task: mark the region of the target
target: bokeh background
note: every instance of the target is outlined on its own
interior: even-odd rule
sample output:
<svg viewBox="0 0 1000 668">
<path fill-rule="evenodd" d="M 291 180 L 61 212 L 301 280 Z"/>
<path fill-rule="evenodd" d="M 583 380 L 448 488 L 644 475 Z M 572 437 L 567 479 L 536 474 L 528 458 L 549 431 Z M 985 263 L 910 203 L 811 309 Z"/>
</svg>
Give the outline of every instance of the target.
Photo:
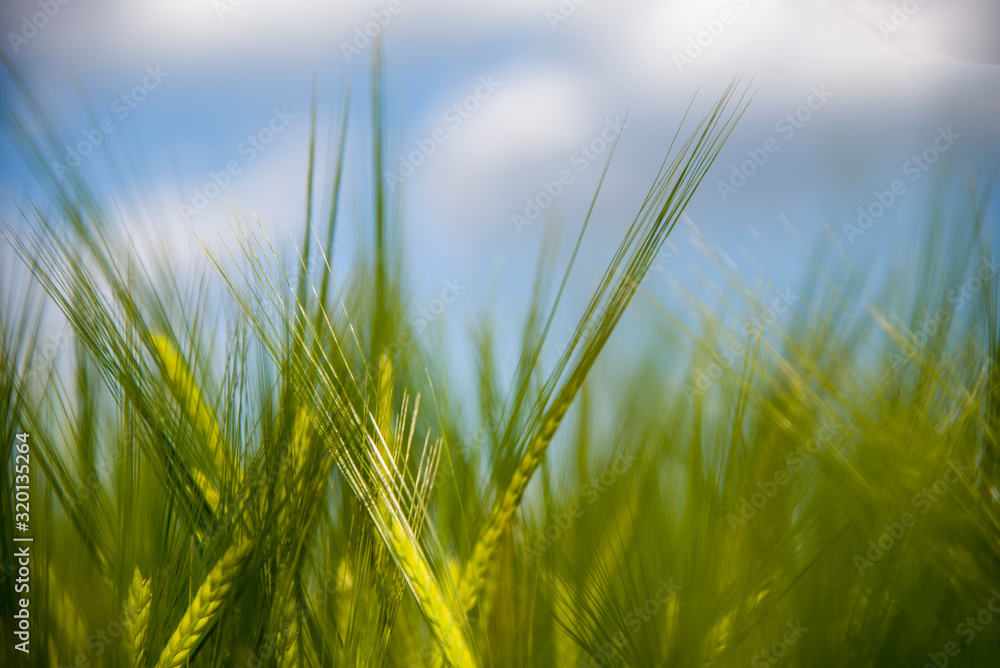
<svg viewBox="0 0 1000 668">
<path fill-rule="evenodd" d="M 841 244 L 844 259 L 875 270 L 913 250 L 932 194 L 983 188 L 995 171 L 1000 137 L 1000 4 L 986 0 L 829 1 L 743 0 L 672 2 L 589 0 L 510 0 L 500 3 L 417 0 L 362 2 L 200 0 L 90 1 L 7 0 L 1 13 L 5 50 L 37 82 L 66 126 L 68 168 L 81 144 L 101 144 L 80 163 L 117 204 L 127 182 L 140 205 L 122 208 L 122 222 L 176 244 L 175 262 L 194 260 L 198 237 L 213 245 L 231 243 L 231 227 L 223 208 L 232 202 L 277 240 L 297 238 L 304 219 L 310 97 L 316 80 L 321 143 L 335 135 L 348 85 L 352 86 L 351 125 L 368 127 L 373 35 L 384 41 L 390 135 L 387 169 L 406 178 L 392 183 L 400 214 L 415 314 L 457 283 L 462 293 L 434 323 L 463 359 L 463 333 L 483 308 L 512 317 L 523 311 L 546 224 L 561 220 L 567 243 L 580 226 L 608 154 L 601 132 L 629 118 L 596 209 L 567 310 L 565 336 L 612 249 L 635 213 L 689 104 L 698 118 L 734 76 L 743 76 L 755 98 L 703 185 L 643 289 L 656 302 L 683 313 L 678 289 L 694 290 L 709 301 L 734 288 L 715 276 L 704 252 L 711 247 L 762 292 L 784 289 L 809 269 L 805 246 Z M 356 224 L 339 227 L 335 262 L 344 267 L 370 217 L 371 169 L 366 134 L 350 132 L 344 211 Z M 45 196 L 7 139 L 0 140 L 0 216 L 15 229 L 28 203 L 45 207 Z M 859 236 L 849 228 L 899 178 L 906 190 Z M 539 198 L 564 169 L 573 179 L 529 225 L 516 224 Z M 911 159 L 933 146 L 941 131 L 953 137 L 934 164 L 915 172 Z M 500 318 L 497 326 L 517 335 L 519 318 Z M 226 182 L 223 195 L 198 199 L 214 192 L 212 177 Z M 444 141 L 424 150 L 436 130 Z"/>
</svg>

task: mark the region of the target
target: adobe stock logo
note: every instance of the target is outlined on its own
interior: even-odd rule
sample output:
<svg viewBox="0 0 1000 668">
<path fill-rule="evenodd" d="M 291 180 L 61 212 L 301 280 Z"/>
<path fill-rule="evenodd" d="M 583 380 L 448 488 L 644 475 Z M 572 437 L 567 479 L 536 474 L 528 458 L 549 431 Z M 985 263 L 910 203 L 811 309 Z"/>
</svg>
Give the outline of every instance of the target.
<svg viewBox="0 0 1000 668">
<path fill-rule="evenodd" d="M 725 361 L 730 364 L 735 364 L 750 344 L 743 341 L 754 341 L 758 335 L 763 336 L 764 332 L 774 324 L 778 316 L 788 311 L 799 298 L 790 286 L 784 290 L 777 291 L 777 295 L 760 317 L 756 316 L 742 322 L 737 329 L 736 337 L 727 350 L 722 353 Z M 695 395 L 699 396 L 710 388 L 716 382 L 722 378 L 725 371 L 721 363 L 713 361 L 705 368 L 698 370 L 693 384 L 685 387 L 689 404 L 693 406 Z"/>
<path fill-rule="evenodd" d="M 898 522 L 883 524 L 883 532 L 878 538 L 867 542 L 868 550 L 864 555 L 856 554 L 852 560 L 860 575 L 863 575 L 887 554 L 904 537 L 908 530 L 917 524 L 918 517 L 910 512 L 903 512 Z M 954 486 L 960 482 L 963 473 L 968 473 L 972 470 L 970 466 L 948 461 L 949 470 L 942 477 L 916 493 L 912 498 L 912 504 L 920 510 L 921 515 L 926 515 L 937 502 Z"/>
<path fill-rule="evenodd" d="M 391 190 L 395 191 L 396 187 L 416 172 L 440 146 L 450 139 L 449 130 L 442 126 L 438 126 L 422 139 L 414 140 L 415 148 L 405 155 L 399 155 L 397 171 L 385 170 L 384 176 Z M 474 90 L 462 100 L 445 109 L 441 117 L 449 129 L 453 131 L 461 127 L 503 85 L 491 74 L 479 76 Z"/>
<path fill-rule="evenodd" d="M 518 234 L 523 233 L 523 228 L 534 223 L 575 180 L 575 175 L 568 169 L 563 169 L 550 181 L 540 181 L 540 188 L 533 197 L 525 197 L 525 206 L 521 212 L 511 213 L 511 221 Z M 580 145 L 569 157 L 569 162 L 579 174 L 585 172 L 613 143 L 622 130 L 629 125 L 618 116 L 613 119 L 607 118 L 602 131 L 588 142 Z"/>
<path fill-rule="evenodd" d="M 845 223 L 843 228 L 849 243 L 853 245 L 858 237 L 862 235 L 895 204 L 898 199 L 907 192 L 907 185 L 900 179 L 894 179 L 885 191 L 873 191 L 874 199 L 867 206 L 857 208 L 858 217 L 855 224 Z M 953 130 L 950 124 L 946 129 L 939 127 L 935 138 L 931 144 L 918 154 L 914 154 L 901 167 L 902 174 L 909 177 L 910 183 L 915 183 L 937 162 L 941 155 L 949 151 L 961 135 Z"/>
<path fill-rule="evenodd" d="M 879 20 L 877 26 L 883 38 L 887 39 L 895 33 L 902 29 L 909 21 L 911 17 L 918 13 L 922 6 L 926 4 L 930 0 L 904 0 L 901 5 L 895 4 L 892 5 L 892 11 L 889 17 L 889 21 Z"/>
<path fill-rule="evenodd" d="M 665 610 L 670 602 L 675 599 L 683 586 L 675 583 L 672 576 L 669 581 L 661 578 L 657 583 L 659 587 L 649 599 L 633 608 L 633 610 L 626 614 L 624 620 L 630 635 L 634 636 L 648 623 L 654 620 L 661 610 Z M 599 668 L 627 663 L 626 647 L 630 642 L 624 631 L 619 630 L 597 648 L 595 655 L 586 655 L 577 665 L 581 668 Z"/>
<path fill-rule="evenodd" d="M 64 162 L 53 161 L 52 166 L 57 176 L 61 178 L 78 167 L 92 154 L 105 138 L 116 130 L 116 121 L 109 116 L 105 116 L 94 127 L 81 131 L 82 139 L 72 146 L 65 145 Z M 164 72 L 159 64 L 155 66 L 147 66 L 140 82 L 128 91 L 116 97 L 110 105 L 110 110 L 115 113 L 120 121 L 125 121 L 152 92 L 157 89 L 166 78 L 170 76 L 170 72 Z"/>
<path fill-rule="evenodd" d="M 339 45 L 346 62 L 350 63 L 354 56 L 359 55 L 393 20 L 397 16 L 405 9 L 403 0 L 389 0 L 383 8 L 371 12 L 372 19 L 361 26 L 354 27 L 354 36 L 351 42 L 343 41 Z"/>
<path fill-rule="evenodd" d="M 192 189 L 193 197 L 188 203 L 180 205 L 180 212 L 183 217 L 190 219 L 200 214 L 216 199 L 225 192 L 234 177 L 240 175 L 245 167 L 255 160 L 259 153 L 265 150 L 272 141 L 290 125 L 290 121 L 296 118 L 295 114 L 288 113 L 286 106 L 280 110 L 275 107 L 267 124 L 241 142 L 237 147 L 238 155 L 245 156 L 242 161 L 232 160 L 227 162 L 224 169 L 217 172 L 209 172 L 209 177 L 200 188 Z"/>
<path fill-rule="evenodd" d="M 432 300 L 424 307 L 418 309 L 417 314 L 413 321 L 413 326 L 417 334 L 421 333 L 446 310 L 447 305 L 454 303 L 459 296 L 466 290 L 467 286 L 460 283 L 459 278 L 445 282 L 439 297 Z"/>
<path fill-rule="evenodd" d="M 31 15 L 22 17 L 22 24 L 19 32 L 9 32 L 7 36 L 13 53 L 18 53 L 21 47 L 25 45 L 38 34 L 40 30 L 47 26 L 51 20 L 61 11 L 62 6 L 68 5 L 71 0 L 38 0 L 37 4 L 40 9 Z"/>
<path fill-rule="evenodd" d="M 579 6 L 585 4 L 587 0 L 561 0 L 556 10 L 548 9 L 545 13 L 545 17 L 552 31 L 556 30 L 560 24 L 566 22 L 571 16 L 575 14 Z"/>
<path fill-rule="evenodd" d="M 801 620 L 797 620 L 795 623 L 789 622 L 786 623 L 786 630 L 780 639 L 767 648 L 758 653 L 751 661 L 752 668 L 763 668 L 769 665 L 773 665 L 786 655 L 790 647 L 794 646 L 810 629 L 802 625 Z"/>
<path fill-rule="evenodd" d="M 991 254 L 989 259 L 983 255 L 974 275 L 949 292 L 946 298 L 949 306 L 944 306 L 936 313 L 930 313 L 918 329 L 913 330 L 913 338 L 907 346 L 908 351 L 905 356 L 897 352 L 890 353 L 888 358 L 892 368 L 896 370 L 920 352 L 942 328 L 947 328 L 957 313 L 962 310 L 967 303 L 972 303 L 976 295 L 986 286 L 990 284 L 990 279 L 1000 271 L 1000 265 L 995 254 Z"/>
<path fill-rule="evenodd" d="M 738 165 L 731 165 L 728 182 L 717 181 L 716 187 L 723 202 L 745 185 L 769 160 L 771 156 L 780 150 L 782 141 L 788 141 L 813 117 L 814 113 L 823 107 L 835 94 L 828 90 L 825 84 L 810 87 L 809 94 L 801 105 L 777 119 L 774 129 L 782 138 L 769 137 L 759 147 L 747 149 L 746 154 L 750 157 Z"/>
<path fill-rule="evenodd" d="M 573 526 L 574 522 L 584 514 L 584 507 L 581 498 L 589 507 L 622 476 L 629 470 L 635 458 L 633 454 L 626 455 L 619 453 L 604 471 L 588 480 L 580 489 L 580 494 L 571 497 L 561 512 L 555 515 L 543 531 L 536 532 L 533 537 L 526 537 L 526 542 L 529 541 L 527 556 L 529 563 L 539 558 Z"/>
<path fill-rule="evenodd" d="M 963 638 L 966 645 L 970 644 L 975 638 L 977 634 L 982 632 L 994 622 L 994 615 L 1000 615 L 1000 592 L 995 588 L 989 592 L 993 596 L 984 606 L 956 626 L 955 633 Z M 958 656 L 963 648 L 955 641 L 948 641 L 940 652 L 929 652 L 927 655 L 930 661 L 924 664 L 923 668 L 944 668 L 950 663 L 950 659 Z"/>
</svg>

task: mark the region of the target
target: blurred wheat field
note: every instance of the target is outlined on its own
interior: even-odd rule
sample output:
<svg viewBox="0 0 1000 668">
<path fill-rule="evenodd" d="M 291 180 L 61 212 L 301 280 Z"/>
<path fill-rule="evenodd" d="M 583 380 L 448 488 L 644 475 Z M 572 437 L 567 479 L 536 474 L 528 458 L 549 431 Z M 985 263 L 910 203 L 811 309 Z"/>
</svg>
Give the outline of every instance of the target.
<svg viewBox="0 0 1000 668">
<path fill-rule="evenodd" d="M 568 343 L 551 355 L 553 316 L 574 273 L 541 255 L 514 373 L 505 377 L 488 316 L 474 336 L 476 391 L 467 392 L 413 329 L 396 204 L 382 182 L 385 130 L 377 62 L 372 108 L 372 199 L 370 223 L 346 282 L 336 282 L 330 260 L 337 229 L 358 223 L 339 214 L 347 116 L 328 155 L 335 176 L 329 184 L 312 178 L 324 147 L 311 146 L 307 203 L 322 189 L 327 205 L 308 214 L 295 253 L 285 253 L 233 204 L 228 213 L 244 244 L 227 256 L 205 248 L 204 263 L 222 290 L 216 301 L 202 276 L 180 276 L 140 255 L 82 172 L 58 179 L 46 157 L 59 149 L 57 125 L 15 70 L 20 98 L 2 102 L 4 126 L 45 184 L 53 206 L 28 210 L 4 235 L 36 282 L 28 288 L 5 278 L 0 377 L 2 463 L 0 613 L 3 665 L 256 668 L 260 666 L 974 666 L 1000 665 L 1000 334 L 990 192 L 972 192 L 952 208 L 929 207 L 922 257 L 874 286 L 831 236 L 810 254 L 815 270 L 785 295 L 739 288 L 752 317 L 735 334 L 691 293 L 688 318 L 643 297 L 641 282 L 749 100 L 737 81 L 700 120 L 681 128 L 643 203 L 621 215 L 632 221 Z M 26 440 L 31 454 L 30 655 L 19 651 L 15 500 L 17 447 Z M 595 364 L 631 301 L 643 301 L 658 342 L 643 363 L 612 374 Z M 48 299 L 70 326 L 71 368 L 33 374 Z M 797 303 L 778 323 L 772 310 Z"/>
</svg>

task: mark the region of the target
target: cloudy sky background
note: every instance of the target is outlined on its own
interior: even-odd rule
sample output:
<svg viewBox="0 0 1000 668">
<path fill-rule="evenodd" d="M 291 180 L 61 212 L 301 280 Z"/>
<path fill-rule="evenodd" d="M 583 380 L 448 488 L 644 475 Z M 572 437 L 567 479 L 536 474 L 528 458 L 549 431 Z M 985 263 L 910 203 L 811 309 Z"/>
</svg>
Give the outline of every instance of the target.
<svg viewBox="0 0 1000 668">
<path fill-rule="evenodd" d="M 689 207 L 688 220 L 671 238 L 679 253 L 646 283 L 649 294 L 674 312 L 688 307 L 678 296 L 678 284 L 710 296 L 700 244 L 721 250 L 747 279 L 782 288 L 808 272 L 809 264 L 790 227 L 810 246 L 829 229 L 854 263 L 883 266 L 912 247 L 933 188 L 984 183 L 996 173 L 1000 128 L 1000 4 L 986 0 L 829 1 L 757 0 L 688 1 L 508 0 L 502 3 L 402 0 L 384 31 L 391 126 L 390 168 L 440 127 L 448 137 L 400 187 L 413 305 L 418 308 L 439 295 L 447 280 L 458 278 L 469 289 L 447 313 L 448 329 L 463 332 L 472 316 L 484 308 L 515 315 L 526 304 L 542 232 L 542 218 L 518 232 L 511 221 L 563 169 L 573 169 L 574 179 L 548 210 L 565 220 L 564 246 L 571 244 L 593 192 L 607 153 L 581 172 L 572 161 L 576 149 L 600 136 L 608 121 L 630 114 L 583 253 L 570 311 L 584 299 L 642 200 L 688 105 L 699 118 L 734 77 L 743 73 L 756 97 Z M 228 224 L 215 203 L 184 226 L 179 208 L 233 159 L 242 171 L 229 184 L 231 199 L 277 237 L 297 236 L 303 221 L 311 80 L 318 74 L 321 139 L 339 114 L 347 82 L 355 86 L 344 221 L 336 258 L 347 259 L 370 207 L 367 92 L 372 48 L 354 40 L 389 2 L 147 0 L 143 2 L 67 0 L 36 34 L 25 26 L 41 8 L 36 0 L 8 0 L 1 11 L 5 50 L 42 85 L 74 142 L 103 118 L 115 126 L 104 147 L 143 155 L 149 208 L 140 224 L 171 233 L 191 253 L 193 233 L 209 239 L 228 235 Z M 7 139 L 0 140 L 0 217 L 16 228 L 18 207 L 42 194 Z M 852 245 L 844 228 L 895 179 L 905 180 L 906 192 Z M 740 188 L 723 196 L 718 185 L 772 137 L 780 147 Z M 939 161 L 912 183 L 902 166 L 950 128 L 954 141 Z M 276 108 L 295 116 L 250 163 L 239 150 L 241 142 L 267 126 Z M 446 122 L 445 111 L 474 93 L 482 77 L 500 84 L 458 128 Z M 113 101 L 143 82 L 150 66 L 167 74 L 123 120 Z M 775 124 L 807 102 L 816 90 L 828 95 L 790 137 Z M 99 175 L 101 156 L 88 156 L 83 167 Z M 80 90 L 88 95 L 94 116 L 87 114 Z M 700 53 L 689 45 L 701 37 Z"/>
</svg>

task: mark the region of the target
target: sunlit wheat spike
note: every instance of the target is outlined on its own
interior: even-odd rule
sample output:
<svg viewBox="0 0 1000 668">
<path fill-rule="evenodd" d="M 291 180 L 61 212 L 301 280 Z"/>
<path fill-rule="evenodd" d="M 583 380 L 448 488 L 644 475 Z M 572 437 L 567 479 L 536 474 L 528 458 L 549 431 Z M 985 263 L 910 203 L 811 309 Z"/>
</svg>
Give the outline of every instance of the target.
<svg viewBox="0 0 1000 668">
<path fill-rule="evenodd" d="M 468 612 L 475 606 L 477 595 L 503 531 L 516 511 L 524 492 L 532 476 L 545 454 L 547 447 L 572 401 L 572 394 L 557 401 L 550 411 L 541 429 L 531 443 L 518 465 L 511 480 L 500 501 L 494 508 L 467 564 L 459 584 L 458 593 L 464 609 Z"/>
<path fill-rule="evenodd" d="M 380 489 L 380 495 L 373 510 L 380 522 L 381 531 L 425 618 L 446 662 L 451 666 L 470 667 L 476 664 L 465 637 L 461 614 L 450 605 L 421 550 L 419 541 L 392 490 L 393 486 L 387 485 Z M 399 479 L 399 489 L 405 489 L 405 462 L 396 461 L 403 455 L 402 443 L 396 440 L 390 427 L 392 374 L 392 366 L 387 356 L 380 358 L 378 400 L 375 414 L 371 416 L 379 433 L 372 440 L 374 446 L 382 445 L 386 462 L 381 466 L 384 480 Z M 418 486 L 412 502 L 414 509 L 419 509 L 423 503 Z"/>
<path fill-rule="evenodd" d="M 143 662 L 145 645 L 148 634 L 148 628 L 150 612 L 151 593 L 148 579 L 143 579 L 137 566 L 128 593 L 125 633 L 126 648 L 133 666 L 140 666 Z"/>
<path fill-rule="evenodd" d="M 476 666 L 475 661 L 468 647 L 462 628 L 452 610 L 445 600 L 441 590 L 413 538 L 398 522 L 389 520 L 390 545 L 397 562 L 404 574 L 408 583 L 441 650 L 445 660 L 449 665 L 462 668 Z"/>
<path fill-rule="evenodd" d="M 162 335 L 152 335 L 152 343 L 169 388 L 193 426 L 202 434 L 208 444 L 220 472 L 235 470 L 231 466 L 231 454 L 227 449 L 214 412 L 206 402 L 196 383 L 187 363 L 171 339 Z M 206 477 L 201 475 L 199 485 L 209 485 Z M 206 497 L 218 495 L 213 488 L 206 492 Z"/>
<path fill-rule="evenodd" d="M 158 668 L 181 668 L 185 664 L 217 618 L 221 610 L 221 605 L 231 587 L 243 560 L 252 548 L 251 541 L 242 541 L 227 550 L 209 573 L 195 595 L 162 652 L 156 666 Z"/>
</svg>

